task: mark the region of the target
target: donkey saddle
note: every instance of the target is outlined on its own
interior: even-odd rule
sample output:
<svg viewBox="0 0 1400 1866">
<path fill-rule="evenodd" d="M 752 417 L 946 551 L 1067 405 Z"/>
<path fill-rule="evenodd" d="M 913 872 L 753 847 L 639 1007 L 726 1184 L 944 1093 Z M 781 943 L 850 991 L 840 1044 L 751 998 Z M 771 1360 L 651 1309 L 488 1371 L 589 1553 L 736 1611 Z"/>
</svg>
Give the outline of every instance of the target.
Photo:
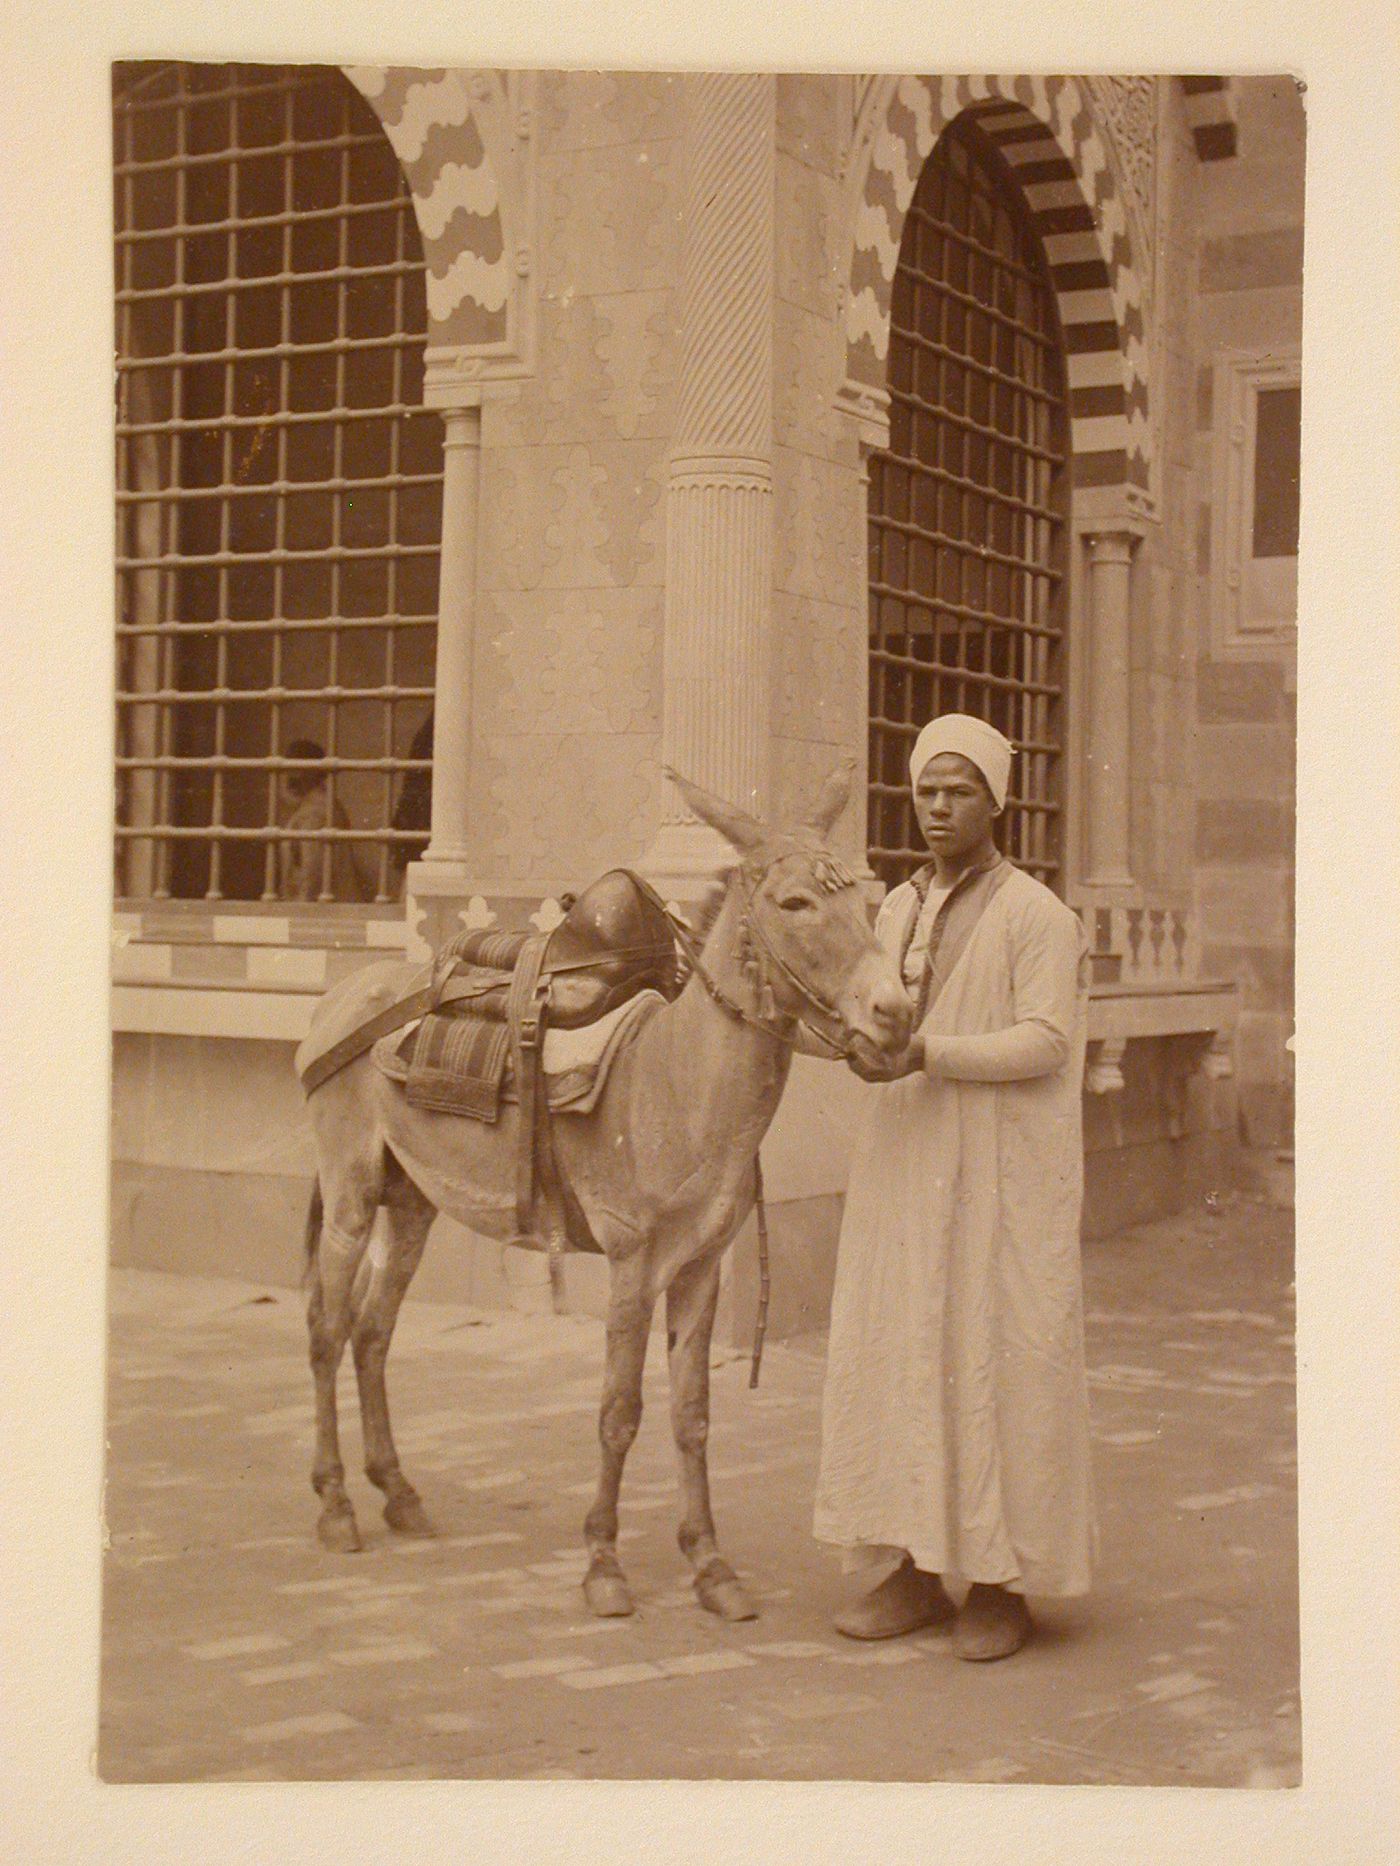
<svg viewBox="0 0 1400 1866">
<path fill-rule="evenodd" d="M 578 1235 L 577 1213 L 554 1168 L 540 1064 L 545 1028 L 576 1030 L 595 1023 L 648 987 L 672 999 L 679 987 L 675 940 L 670 918 L 655 891 L 637 875 L 621 869 L 606 872 L 570 904 L 561 922 L 548 934 L 470 930 L 453 939 L 410 979 L 403 996 L 302 1066 L 306 1094 L 392 1032 L 414 1025 L 393 1048 L 394 1074 L 404 1080 L 406 1097 L 417 1106 L 491 1122 L 498 1118 L 508 1069 L 521 1110 L 517 1174 L 517 1218 L 522 1235 L 532 1234 L 537 1175 L 555 1237 L 565 1228 L 575 1243 L 587 1249 L 592 1241 Z"/>
<path fill-rule="evenodd" d="M 555 1029 L 577 1029 L 593 1023 L 646 987 L 674 997 L 676 973 L 674 934 L 664 908 L 652 889 L 628 870 L 612 870 L 602 876 L 573 901 L 559 925 L 548 935 L 471 930 L 456 937 L 438 953 L 433 969 L 444 985 L 444 1010 L 459 1003 L 477 1018 L 504 1021 L 508 1017 L 511 980 L 539 949 L 538 978 L 546 984 L 547 1023 Z"/>
</svg>

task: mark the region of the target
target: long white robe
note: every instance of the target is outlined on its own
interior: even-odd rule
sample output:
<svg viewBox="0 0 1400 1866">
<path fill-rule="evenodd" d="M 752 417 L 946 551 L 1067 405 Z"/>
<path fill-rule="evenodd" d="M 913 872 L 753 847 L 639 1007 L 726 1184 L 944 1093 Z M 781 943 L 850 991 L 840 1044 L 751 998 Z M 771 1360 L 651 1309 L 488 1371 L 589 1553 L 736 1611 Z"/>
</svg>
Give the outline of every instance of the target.
<svg viewBox="0 0 1400 1866">
<path fill-rule="evenodd" d="M 1081 1097 L 1086 1025 L 1085 941 L 1077 917 L 1041 884 L 1014 868 L 1002 877 L 923 1019 L 928 1071 L 870 1089 L 867 1119 L 855 1152 L 840 1240 L 823 1411 L 823 1441 L 814 1526 L 818 1538 L 871 1555 L 906 1549 L 920 1568 L 1048 1596 L 1082 1595 L 1089 1587 L 1095 1540 L 1084 1363 L 1079 1225 L 1082 1197 Z M 919 904 L 911 884 L 891 891 L 876 926 L 882 941 L 898 960 Z"/>
</svg>

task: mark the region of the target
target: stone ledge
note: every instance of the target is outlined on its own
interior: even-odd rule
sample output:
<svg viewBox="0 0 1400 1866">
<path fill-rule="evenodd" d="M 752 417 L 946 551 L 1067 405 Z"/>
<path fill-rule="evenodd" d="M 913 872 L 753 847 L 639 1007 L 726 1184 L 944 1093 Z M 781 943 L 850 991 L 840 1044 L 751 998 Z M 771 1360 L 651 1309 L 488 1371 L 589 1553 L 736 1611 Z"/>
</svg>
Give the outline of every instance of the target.
<svg viewBox="0 0 1400 1866">
<path fill-rule="evenodd" d="M 1144 983 L 1094 985 L 1090 992 L 1089 1041 L 1120 1041 L 1158 1036 L 1224 1034 L 1233 1030 L 1238 1014 L 1238 988 L 1233 982 L 1217 980 L 1184 981 L 1176 980 L 1159 985 Z"/>
<path fill-rule="evenodd" d="M 308 1029 L 311 1011 L 326 983 L 289 984 L 278 990 L 259 989 L 255 984 L 223 983 L 213 987 L 195 979 L 113 983 L 112 1020 L 114 1030 L 156 1034 L 245 1037 L 300 1041 Z M 1169 1035 L 1225 1034 L 1233 1030 L 1238 1014 L 1238 987 L 1218 980 L 1189 985 L 1097 985 L 1090 994 L 1089 1042 L 1118 1041 Z"/>
<path fill-rule="evenodd" d="M 114 1032 L 179 1036 L 233 1037 L 299 1042 L 309 1028 L 312 1010 L 324 986 L 272 991 L 239 984 L 214 989 L 192 981 L 185 984 L 142 985 L 115 984 L 111 994 L 111 1021 Z"/>
<path fill-rule="evenodd" d="M 296 904 L 249 902 L 211 904 L 203 901 L 117 902 L 112 915 L 113 943 L 118 949 L 153 942 L 199 946 L 292 946 L 358 949 L 401 948 L 409 938 L 403 903 L 318 903 Z"/>
</svg>

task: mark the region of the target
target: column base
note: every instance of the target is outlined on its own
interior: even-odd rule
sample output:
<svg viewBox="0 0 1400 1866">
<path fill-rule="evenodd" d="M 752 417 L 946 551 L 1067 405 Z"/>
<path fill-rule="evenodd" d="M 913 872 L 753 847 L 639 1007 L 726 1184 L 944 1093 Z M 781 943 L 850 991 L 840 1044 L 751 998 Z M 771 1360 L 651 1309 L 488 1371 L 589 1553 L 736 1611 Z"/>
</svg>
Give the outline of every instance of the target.
<svg viewBox="0 0 1400 1866">
<path fill-rule="evenodd" d="M 407 956 L 414 959 L 427 958 L 447 939 L 462 931 L 459 915 L 474 891 L 465 862 L 420 860 L 408 864 L 405 881 L 405 906 L 409 937 Z"/>
</svg>

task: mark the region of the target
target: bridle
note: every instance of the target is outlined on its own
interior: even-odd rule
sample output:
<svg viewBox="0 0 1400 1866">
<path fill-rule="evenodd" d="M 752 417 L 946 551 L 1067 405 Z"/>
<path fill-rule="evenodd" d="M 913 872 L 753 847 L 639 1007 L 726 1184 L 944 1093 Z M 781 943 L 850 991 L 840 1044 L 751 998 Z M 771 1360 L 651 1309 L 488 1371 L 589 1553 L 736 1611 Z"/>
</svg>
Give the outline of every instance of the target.
<svg viewBox="0 0 1400 1866">
<path fill-rule="evenodd" d="M 799 1027 L 837 1059 L 848 1055 L 849 1032 L 838 1008 L 789 965 L 764 931 L 757 912 L 757 894 L 780 855 L 747 883 L 748 868 L 741 863 L 734 876 L 741 904 L 739 947 L 756 974 L 757 1011 L 750 1010 L 725 991 L 705 965 L 685 920 L 667 910 L 678 941 L 691 968 L 712 1000 L 733 1019 L 791 1046 Z M 846 1040 L 839 1043 L 800 1013 L 778 1014 L 768 972 L 771 967 L 808 1008 L 841 1029 Z M 815 859 L 815 884 L 828 895 L 859 884 L 835 857 L 822 851 Z"/>
</svg>

